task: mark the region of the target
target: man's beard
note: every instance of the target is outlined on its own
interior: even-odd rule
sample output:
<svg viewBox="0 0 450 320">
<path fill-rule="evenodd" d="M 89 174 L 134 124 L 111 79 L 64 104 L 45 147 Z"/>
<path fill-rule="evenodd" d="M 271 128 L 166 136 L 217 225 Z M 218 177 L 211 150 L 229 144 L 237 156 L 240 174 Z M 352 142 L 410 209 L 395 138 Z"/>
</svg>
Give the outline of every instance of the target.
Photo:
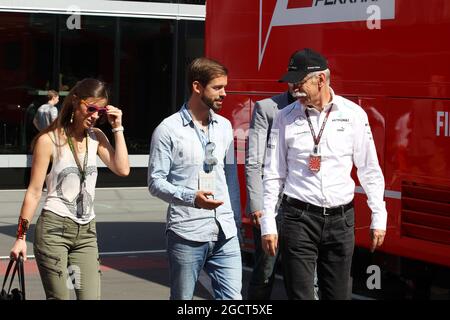
<svg viewBox="0 0 450 320">
<path fill-rule="evenodd" d="M 206 105 L 215 112 L 216 112 L 220 111 L 221 107 L 222 106 L 219 106 L 215 105 L 215 102 L 219 101 L 223 101 L 223 99 L 210 99 L 203 95 L 201 98 L 201 99 L 205 104 Z"/>
</svg>

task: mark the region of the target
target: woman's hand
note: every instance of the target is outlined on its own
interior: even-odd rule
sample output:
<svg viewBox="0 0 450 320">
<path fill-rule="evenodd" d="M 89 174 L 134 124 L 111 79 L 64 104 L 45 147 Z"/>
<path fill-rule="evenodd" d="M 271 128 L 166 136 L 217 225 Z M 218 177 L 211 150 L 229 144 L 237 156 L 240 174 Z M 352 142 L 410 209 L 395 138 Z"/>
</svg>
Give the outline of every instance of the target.
<svg viewBox="0 0 450 320">
<path fill-rule="evenodd" d="M 118 108 L 115 107 L 111 105 L 108 105 L 107 107 L 106 105 L 108 122 L 111 124 L 112 128 L 117 128 L 121 126 L 122 126 L 122 111 Z"/>
<path fill-rule="evenodd" d="M 15 260 L 19 260 L 18 259 L 21 254 L 25 262 L 27 258 L 27 245 L 25 239 L 17 239 L 14 244 L 12 248 L 9 256 Z"/>
</svg>

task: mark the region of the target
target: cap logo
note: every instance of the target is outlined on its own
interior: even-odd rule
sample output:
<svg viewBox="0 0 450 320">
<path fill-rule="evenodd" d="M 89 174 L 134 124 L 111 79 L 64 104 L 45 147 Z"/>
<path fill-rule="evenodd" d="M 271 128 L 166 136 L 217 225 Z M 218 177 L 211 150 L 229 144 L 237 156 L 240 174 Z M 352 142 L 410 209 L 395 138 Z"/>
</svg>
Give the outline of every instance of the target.
<svg viewBox="0 0 450 320">
<path fill-rule="evenodd" d="M 314 69 L 319 69 L 322 67 L 318 66 L 311 66 L 306 68 L 309 70 Z"/>
<path fill-rule="evenodd" d="M 295 63 L 293 58 L 291 58 L 289 63 L 288 70 L 289 71 L 293 70 L 297 70 L 298 69 L 296 65 L 295 67 Z"/>
</svg>

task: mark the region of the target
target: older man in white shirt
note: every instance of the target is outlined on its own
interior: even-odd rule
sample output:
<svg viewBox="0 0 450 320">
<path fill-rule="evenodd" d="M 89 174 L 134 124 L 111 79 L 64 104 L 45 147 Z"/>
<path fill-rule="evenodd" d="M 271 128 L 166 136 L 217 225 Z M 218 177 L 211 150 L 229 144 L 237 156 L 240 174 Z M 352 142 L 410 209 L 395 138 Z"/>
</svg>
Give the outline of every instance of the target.
<svg viewBox="0 0 450 320">
<path fill-rule="evenodd" d="M 354 216 L 353 203 L 355 184 L 351 176 L 352 166 L 356 166 L 359 180 L 368 197 L 368 205 L 372 211 L 371 238 L 371 249 L 381 246 L 385 235 L 387 216 L 384 199 L 384 178 L 378 162 L 376 151 L 367 115 L 360 106 L 334 93 L 330 86 L 330 73 L 326 59 L 318 53 L 310 49 L 304 49 L 293 54 L 288 71 L 280 81 L 294 84 L 299 100 L 280 111 L 273 125 L 267 149 L 264 177 L 264 212 L 261 222 L 262 246 L 270 255 L 275 254 L 278 238 L 275 220 L 276 213 L 275 208 L 279 193 L 283 191 L 283 221 L 280 238 L 286 287 L 289 299 L 313 299 L 314 268 L 316 261 L 321 299 L 348 299 L 351 293 L 348 286 L 354 245 Z"/>
</svg>

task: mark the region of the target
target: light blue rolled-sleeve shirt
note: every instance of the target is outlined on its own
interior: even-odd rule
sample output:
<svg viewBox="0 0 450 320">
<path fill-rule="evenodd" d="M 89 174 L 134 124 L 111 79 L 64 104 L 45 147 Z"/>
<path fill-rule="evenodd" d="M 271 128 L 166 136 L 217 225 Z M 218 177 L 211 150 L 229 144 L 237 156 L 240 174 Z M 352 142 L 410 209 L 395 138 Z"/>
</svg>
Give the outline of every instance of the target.
<svg viewBox="0 0 450 320">
<path fill-rule="evenodd" d="M 227 239 L 237 235 L 241 220 L 239 187 L 234 150 L 234 140 L 231 122 L 211 110 L 207 136 L 196 127 L 188 110 L 188 105 L 184 104 L 180 111 L 163 120 L 153 133 L 150 149 L 148 172 L 148 187 L 151 194 L 169 203 L 166 230 L 171 230 L 181 237 L 193 241 L 205 242 L 218 240 L 219 225 Z M 199 183 L 199 173 L 203 171 L 205 154 L 204 147 L 206 139 L 215 143 L 213 154 L 218 160 L 218 164 L 213 167 L 212 173 L 215 178 L 214 198 L 225 203 L 214 210 L 195 208 L 194 202 Z"/>
</svg>

